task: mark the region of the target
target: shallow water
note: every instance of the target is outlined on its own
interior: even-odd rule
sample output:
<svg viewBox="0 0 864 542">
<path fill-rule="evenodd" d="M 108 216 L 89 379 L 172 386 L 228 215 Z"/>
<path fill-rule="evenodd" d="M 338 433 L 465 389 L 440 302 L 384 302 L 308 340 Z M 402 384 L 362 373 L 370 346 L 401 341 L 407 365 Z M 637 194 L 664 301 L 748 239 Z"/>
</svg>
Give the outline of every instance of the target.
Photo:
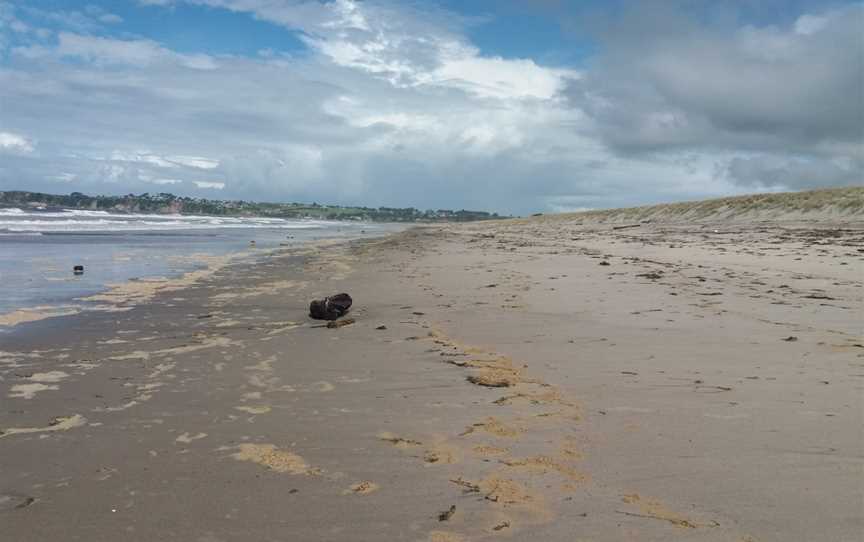
<svg viewBox="0 0 864 542">
<path fill-rule="evenodd" d="M 71 304 L 78 298 L 106 290 L 107 285 L 140 278 L 171 277 L 206 266 L 207 258 L 243 252 L 256 252 L 286 243 L 295 247 L 314 240 L 363 237 L 402 229 L 399 225 L 261 218 L 182 216 L 115 214 L 98 211 L 62 211 L 42 212 L 17 209 L 0 209 L 0 315 L 22 308 Z M 78 277 L 72 273 L 74 265 L 83 265 L 86 272 Z"/>
</svg>

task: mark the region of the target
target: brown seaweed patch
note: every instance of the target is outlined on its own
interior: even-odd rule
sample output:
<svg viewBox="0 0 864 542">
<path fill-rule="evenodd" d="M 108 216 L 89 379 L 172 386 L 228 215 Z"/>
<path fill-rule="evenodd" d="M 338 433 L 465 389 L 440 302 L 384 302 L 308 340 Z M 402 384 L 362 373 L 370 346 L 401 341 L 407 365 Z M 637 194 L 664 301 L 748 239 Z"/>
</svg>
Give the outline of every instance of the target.
<svg viewBox="0 0 864 542">
<path fill-rule="evenodd" d="M 390 443 L 394 446 L 401 449 L 406 449 L 419 446 L 422 446 L 422 442 L 416 440 L 400 437 L 392 433 L 384 431 L 386 432 L 380 432 L 376 435 L 379 439 Z"/>
<path fill-rule="evenodd" d="M 494 368 L 495 369 L 483 369 L 477 374 L 467 376 L 467 381 L 478 386 L 491 387 L 513 387 L 520 381 L 518 373 L 515 370 Z"/>
<path fill-rule="evenodd" d="M 533 405 L 541 405 L 554 404 L 571 407 L 575 407 L 575 404 L 564 399 L 559 391 L 555 389 L 549 389 L 544 391 L 531 393 L 525 392 L 516 393 L 504 396 L 494 401 L 495 404 L 502 405 L 510 405 L 519 402 L 526 402 Z"/>
<path fill-rule="evenodd" d="M 492 417 L 488 417 L 482 422 L 475 423 L 468 427 L 460 436 L 464 436 L 478 431 L 482 431 L 500 437 L 507 437 L 512 438 L 518 436 L 519 433 L 524 432 L 523 428 L 512 427 L 505 424 L 496 418 Z"/>
<path fill-rule="evenodd" d="M 505 448 L 489 445 L 478 445 L 471 449 L 475 454 L 483 456 L 496 455 L 500 455 L 508 453 L 508 450 Z"/>
<path fill-rule="evenodd" d="M 344 495 L 353 494 L 367 495 L 380 489 L 379 485 L 373 482 L 369 481 L 363 481 L 352 485 L 347 489 L 342 492 Z"/>
<path fill-rule="evenodd" d="M 256 463 L 276 472 L 297 475 L 317 475 L 321 473 L 320 469 L 311 467 L 302 457 L 287 450 L 281 450 L 272 444 L 257 444 L 245 443 L 239 445 L 239 451 L 231 455 L 237 461 L 250 461 Z"/>
<path fill-rule="evenodd" d="M 556 472 L 575 482 L 582 481 L 586 478 L 572 467 L 561 462 L 554 458 L 547 456 L 538 455 L 526 458 L 516 459 L 504 459 L 499 462 L 510 467 L 523 468 L 535 473 L 546 474 L 550 472 Z"/>
<path fill-rule="evenodd" d="M 445 443 L 437 443 L 425 451 L 423 459 L 427 464 L 454 464 L 460 461 L 460 452 L 459 448 L 453 445 Z"/>
<path fill-rule="evenodd" d="M 526 487 L 512 479 L 493 474 L 475 482 L 459 478 L 451 479 L 452 482 L 462 487 L 465 493 L 476 493 L 482 495 L 485 500 L 504 505 L 533 504 L 541 500 L 540 496 L 534 494 Z"/>
</svg>

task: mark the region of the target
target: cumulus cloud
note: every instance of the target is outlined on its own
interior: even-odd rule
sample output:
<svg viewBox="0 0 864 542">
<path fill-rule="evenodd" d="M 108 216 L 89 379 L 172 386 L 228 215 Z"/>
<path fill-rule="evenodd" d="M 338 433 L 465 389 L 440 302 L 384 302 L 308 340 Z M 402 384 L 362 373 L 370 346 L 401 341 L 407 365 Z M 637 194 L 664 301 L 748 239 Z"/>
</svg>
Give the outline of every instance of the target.
<svg viewBox="0 0 864 542">
<path fill-rule="evenodd" d="M 648 3 L 597 31 L 604 49 L 584 78 L 569 83 L 567 94 L 573 106 L 583 109 L 593 122 L 592 131 L 618 154 L 695 152 L 742 153 L 720 169 L 734 181 L 753 187 L 755 179 L 763 174 L 763 183 L 791 188 L 862 182 L 860 146 L 864 141 L 864 6 L 857 4 L 802 16 L 784 25 L 713 26 L 669 9 L 669 4 Z M 780 171 L 790 173 L 784 183 Z M 813 169 L 825 168 L 817 175 Z M 765 156 L 752 157 L 757 151 Z"/>
<path fill-rule="evenodd" d="M 33 142 L 21 135 L 9 132 L 0 132 L 0 152 L 19 153 L 31 153 L 35 150 Z"/>
<path fill-rule="evenodd" d="M 336 0 L 332 2 L 274 2 L 267 0 L 187 0 L 192 3 L 252 14 L 258 18 L 302 32 L 300 36 L 311 48 L 335 64 L 368 72 L 401 86 L 435 85 L 459 88 L 483 97 L 512 98 L 552 98 L 563 88 L 565 79 L 578 76 L 574 70 L 542 68 L 531 59 L 508 59 L 482 56 L 479 50 L 468 41 L 461 32 L 468 21 L 449 12 L 428 8 L 423 12 L 409 4 L 392 4 L 381 2 L 359 2 L 355 0 Z"/>
</svg>

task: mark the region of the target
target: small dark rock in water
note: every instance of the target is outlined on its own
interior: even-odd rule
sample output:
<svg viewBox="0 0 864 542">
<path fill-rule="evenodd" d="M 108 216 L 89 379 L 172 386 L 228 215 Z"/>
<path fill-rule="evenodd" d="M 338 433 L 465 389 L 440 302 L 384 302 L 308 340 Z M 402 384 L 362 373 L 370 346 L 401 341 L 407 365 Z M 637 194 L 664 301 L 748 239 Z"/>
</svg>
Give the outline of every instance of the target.
<svg viewBox="0 0 864 542">
<path fill-rule="evenodd" d="M 328 320 L 335 320 L 347 313 L 349 311 L 353 301 L 350 295 L 346 293 L 342 293 L 327 297 L 322 300 L 314 300 L 310 303 L 309 316 L 315 319 Z"/>
<path fill-rule="evenodd" d="M 377 330 L 385 330 L 387 329 L 386 325 L 380 325 L 375 328 Z"/>
<path fill-rule="evenodd" d="M 604 260 L 599 263 L 600 266 L 609 266 L 611 265 L 608 261 Z"/>
<path fill-rule="evenodd" d="M 798 340 L 799 339 L 795 336 L 791 336 L 781 339 L 786 342 L 794 342 Z"/>
<path fill-rule="evenodd" d="M 84 266 L 82 265 L 75 265 L 73 268 L 73 274 L 78 275 L 80 275 L 84 273 Z"/>
</svg>

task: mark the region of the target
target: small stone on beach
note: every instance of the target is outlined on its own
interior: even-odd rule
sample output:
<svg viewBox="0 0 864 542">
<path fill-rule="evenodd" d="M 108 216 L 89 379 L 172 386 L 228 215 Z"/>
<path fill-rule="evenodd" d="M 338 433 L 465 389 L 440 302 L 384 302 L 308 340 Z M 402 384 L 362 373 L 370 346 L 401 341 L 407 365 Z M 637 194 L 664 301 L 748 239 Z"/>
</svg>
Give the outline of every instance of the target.
<svg viewBox="0 0 864 542">
<path fill-rule="evenodd" d="M 438 518 L 439 521 L 448 521 L 455 513 L 456 509 L 456 505 L 452 505 L 448 510 L 439 513 Z"/>
</svg>

